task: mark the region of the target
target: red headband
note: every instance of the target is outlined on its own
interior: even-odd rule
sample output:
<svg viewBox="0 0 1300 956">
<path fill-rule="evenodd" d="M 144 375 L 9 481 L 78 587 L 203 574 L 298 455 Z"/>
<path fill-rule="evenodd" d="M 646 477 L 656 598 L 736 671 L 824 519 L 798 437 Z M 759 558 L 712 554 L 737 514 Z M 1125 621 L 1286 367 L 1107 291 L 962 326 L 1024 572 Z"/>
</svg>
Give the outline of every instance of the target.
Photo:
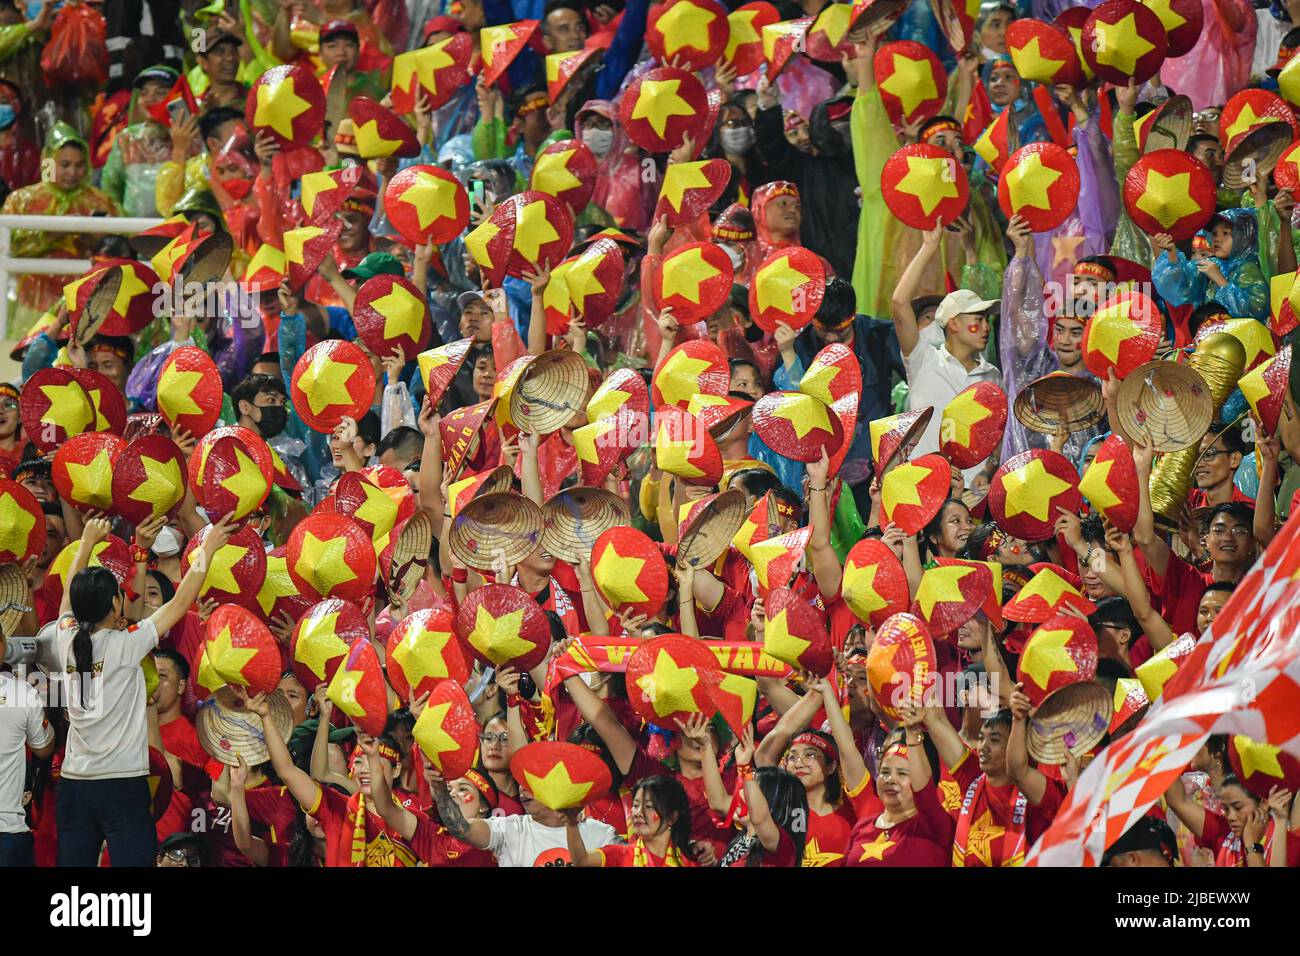
<svg viewBox="0 0 1300 956">
<path fill-rule="evenodd" d="M 496 809 L 498 805 L 498 797 L 497 790 L 485 776 L 474 769 L 469 769 L 464 776 L 481 794 L 491 809 Z"/>
<path fill-rule="evenodd" d="M 833 744 L 820 734 L 809 732 L 804 732 L 795 736 L 791 741 L 790 746 L 803 745 L 812 747 L 820 751 L 828 762 L 838 762 L 838 750 Z"/>
<path fill-rule="evenodd" d="M 544 93 L 537 93 L 527 99 L 517 110 L 517 116 L 521 118 L 530 114 L 540 109 L 546 109 L 549 105 L 549 100 Z"/>
<path fill-rule="evenodd" d="M 991 560 L 996 554 L 998 550 L 1007 540 L 1007 535 L 999 528 L 995 527 L 987 537 L 980 550 L 980 560 Z"/>
<path fill-rule="evenodd" d="M 929 143 L 932 137 L 938 134 L 949 131 L 961 132 L 961 127 L 955 122 L 951 120 L 942 120 L 931 125 L 926 131 L 924 135 L 925 142 Z"/>
<path fill-rule="evenodd" d="M 1074 275 L 1087 276 L 1102 279 L 1108 281 L 1113 281 L 1117 278 L 1113 272 L 1101 263 L 1084 261 L 1076 263 L 1072 271 Z"/>
<path fill-rule="evenodd" d="M 400 765 L 400 755 L 397 749 L 381 740 L 376 740 L 376 752 L 378 756 L 395 766 Z M 354 769 L 357 759 L 365 752 L 358 746 L 353 752 L 349 765 L 350 770 Z"/>
</svg>

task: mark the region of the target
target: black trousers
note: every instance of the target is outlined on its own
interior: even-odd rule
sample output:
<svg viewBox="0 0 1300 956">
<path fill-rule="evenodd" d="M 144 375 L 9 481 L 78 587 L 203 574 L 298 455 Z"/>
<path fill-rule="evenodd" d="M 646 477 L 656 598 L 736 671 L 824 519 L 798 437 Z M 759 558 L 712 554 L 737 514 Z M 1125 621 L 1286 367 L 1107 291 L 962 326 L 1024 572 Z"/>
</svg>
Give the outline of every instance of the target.
<svg viewBox="0 0 1300 956">
<path fill-rule="evenodd" d="M 0 868 L 21 867 L 31 867 L 35 866 L 34 857 L 34 839 L 32 833 L 29 831 L 21 833 L 0 833 Z"/>
<path fill-rule="evenodd" d="M 61 779 L 58 785 L 56 815 L 58 834 L 58 866 L 94 867 L 98 865 L 101 848 L 106 840 L 113 867 L 152 867 L 156 864 L 157 843 L 147 776 L 95 780 Z"/>
</svg>

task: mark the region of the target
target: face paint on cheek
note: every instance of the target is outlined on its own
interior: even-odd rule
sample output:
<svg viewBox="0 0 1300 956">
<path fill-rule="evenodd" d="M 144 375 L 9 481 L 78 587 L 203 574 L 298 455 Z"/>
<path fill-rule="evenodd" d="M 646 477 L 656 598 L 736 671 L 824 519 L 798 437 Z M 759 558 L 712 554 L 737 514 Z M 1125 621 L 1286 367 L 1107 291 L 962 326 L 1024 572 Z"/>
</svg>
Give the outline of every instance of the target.
<svg viewBox="0 0 1300 956">
<path fill-rule="evenodd" d="M 973 335 L 978 333 L 980 330 L 980 326 L 977 324 L 968 324 L 967 329 L 968 333 Z"/>
</svg>

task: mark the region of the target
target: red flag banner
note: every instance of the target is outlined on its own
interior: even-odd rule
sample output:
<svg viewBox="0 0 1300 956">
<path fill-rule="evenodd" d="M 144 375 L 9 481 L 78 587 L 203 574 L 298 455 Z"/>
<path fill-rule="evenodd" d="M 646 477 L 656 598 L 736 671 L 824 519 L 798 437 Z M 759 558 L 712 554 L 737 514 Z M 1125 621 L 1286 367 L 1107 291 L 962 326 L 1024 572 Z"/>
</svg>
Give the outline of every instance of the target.
<svg viewBox="0 0 1300 956">
<path fill-rule="evenodd" d="M 569 677 L 588 672 L 623 673 L 631 656 L 642 642 L 626 637 L 606 637 L 585 635 L 552 662 L 547 682 L 548 691 Z M 716 656 L 721 670 L 741 675 L 785 678 L 792 672 L 792 667 L 764 652 L 762 642 L 728 641 L 704 641 L 705 647 Z"/>
</svg>

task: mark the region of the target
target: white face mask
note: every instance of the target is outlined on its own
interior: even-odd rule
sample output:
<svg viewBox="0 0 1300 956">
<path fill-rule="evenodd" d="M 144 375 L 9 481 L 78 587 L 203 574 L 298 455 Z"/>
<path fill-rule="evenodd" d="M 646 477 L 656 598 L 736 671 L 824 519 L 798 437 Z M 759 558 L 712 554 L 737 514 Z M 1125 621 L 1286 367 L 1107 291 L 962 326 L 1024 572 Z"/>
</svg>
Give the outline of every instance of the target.
<svg viewBox="0 0 1300 956">
<path fill-rule="evenodd" d="M 595 156 L 599 158 L 607 155 L 612 147 L 613 137 L 613 130 L 606 130 L 590 128 L 583 131 L 582 140 L 592 151 Z"/>
<path fill-rule="evenodd" d="M 756 137 L 755 131 L 749 127 L 724 128 L 720 134 L 720 142 L 726 152 L 738 155 L 747 152 L 754 144 Z"/>
<path fill-rule="evenodd" d="M 742 251 L 730 245 L 722 244 L 721 247 L 726 253 L 731 262 L 736 275 L 742 274 L 744 263 L 744 255 Z"/>
<path fill-rule="evenodd" d="M 933 321 L 919 331 L 919 340 L 920 344 L 935 348 L 943 346 L 945 339 L 945 334 L 943 328 L 938 321 Z"/>
</svg>

